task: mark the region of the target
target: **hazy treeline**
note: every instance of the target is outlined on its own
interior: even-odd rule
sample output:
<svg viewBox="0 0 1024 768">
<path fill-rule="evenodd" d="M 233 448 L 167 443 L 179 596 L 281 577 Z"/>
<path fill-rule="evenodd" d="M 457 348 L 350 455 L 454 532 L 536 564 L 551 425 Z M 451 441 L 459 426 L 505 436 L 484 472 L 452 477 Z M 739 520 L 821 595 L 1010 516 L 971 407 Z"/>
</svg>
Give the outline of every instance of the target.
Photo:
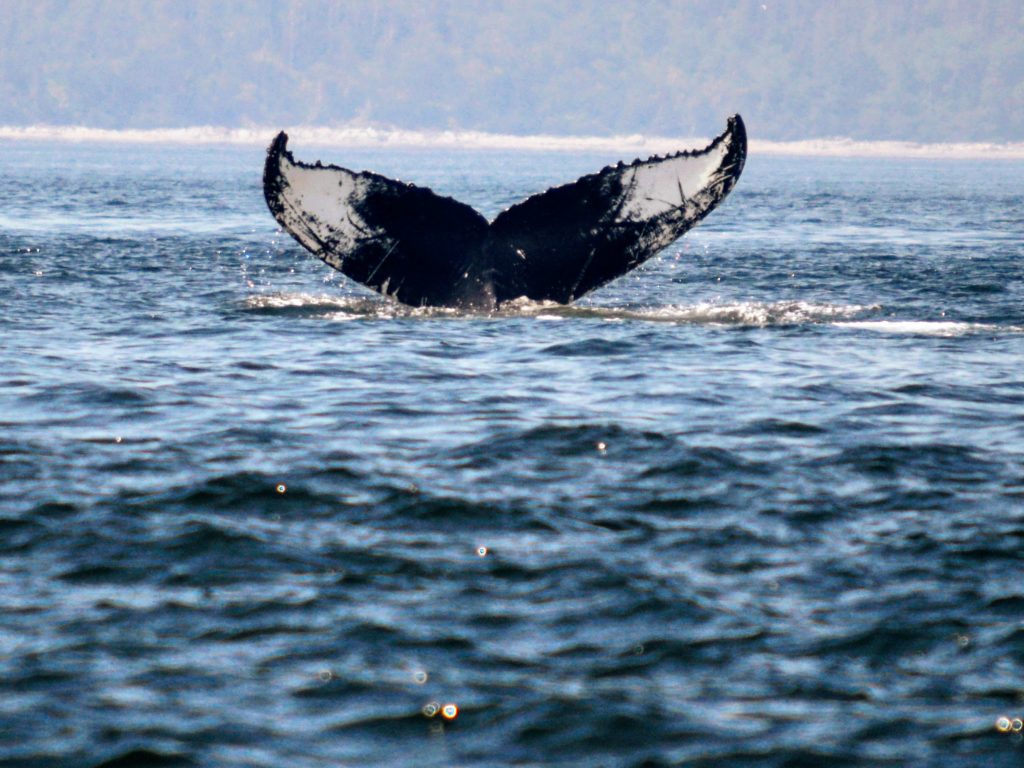
<svg viewBox="0 0 1024 768">
<path fill-rule="evenodd" d="M 412 128 L 458 128 L 517 133 L 706 135 L 719 130 L 726 115 L 739 110 L 759 137 L 776 139 L 839 136 L 867 139 L 958 140 L 1024 140 L 1024 4 L 1019 0 L 837 0 L 664 0 L 568 2 L 529 0 L 0 0 L 0 125 L 75 124 L 97 127 L 172 127 L 203 124 L 231 126 L 364 123 Z"/>
</svg>

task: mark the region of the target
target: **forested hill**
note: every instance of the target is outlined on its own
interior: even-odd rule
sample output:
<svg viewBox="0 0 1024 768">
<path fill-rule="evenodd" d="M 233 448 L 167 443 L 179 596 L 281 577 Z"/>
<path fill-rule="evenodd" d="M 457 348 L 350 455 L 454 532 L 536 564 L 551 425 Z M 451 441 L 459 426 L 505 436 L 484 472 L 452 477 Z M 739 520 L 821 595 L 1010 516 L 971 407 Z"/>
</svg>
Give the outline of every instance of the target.
<svg viewBox="0 0 1024 768">
<path fill-rule="evenodd" d="M 1019 0 L 838 0 L 667 0 L 567 2 L 537 0 L 0 0 L 0 125 L 52 124 L 115 128 L 366 124 L 410 128 L 458 128 L 510 133 L 704 135 L 720 130 L 725 116 L 739 110 L 760 138 L 783 139 L 841 136 L 864 139 L 1024 141 L 1024 3 Z"/>
</svg>

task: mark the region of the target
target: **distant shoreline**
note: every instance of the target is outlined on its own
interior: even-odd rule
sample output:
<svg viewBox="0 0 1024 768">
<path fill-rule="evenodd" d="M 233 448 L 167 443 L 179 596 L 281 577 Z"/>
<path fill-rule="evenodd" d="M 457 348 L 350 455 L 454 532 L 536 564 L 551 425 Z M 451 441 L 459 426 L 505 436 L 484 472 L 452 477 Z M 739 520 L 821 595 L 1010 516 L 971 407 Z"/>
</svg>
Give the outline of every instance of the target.
<svg viewBox="0 0 1024 768">
<path fill-rule="evenodd" d="M 625 153 L 660 154 L 703 146 L 709 139 L 705 137 L 651 137 L 635 134 L 603 137 L 599 136 L 518 135 L 468 131 L 443 131 L 350 127 L 298 126 L 287 130 L 297 144 L 361 148 L 556 151 L 613 151 Z M 968 142 L 924 143 L 888 140 L 857 140 L 846 138 L 822 138 L 786 141 L 760 140 L 750 139 L 750 155 L 777 156 L 1024 160 L 1024 142 Z M 0 126 L 0 140 L 100 144 L 157 144 L 266 146 L 280 128 L 230 128 L 210 126 L 157 129 L 105 129 L 76 126 L 35 125 L 31 126 Z"/>
</svg>

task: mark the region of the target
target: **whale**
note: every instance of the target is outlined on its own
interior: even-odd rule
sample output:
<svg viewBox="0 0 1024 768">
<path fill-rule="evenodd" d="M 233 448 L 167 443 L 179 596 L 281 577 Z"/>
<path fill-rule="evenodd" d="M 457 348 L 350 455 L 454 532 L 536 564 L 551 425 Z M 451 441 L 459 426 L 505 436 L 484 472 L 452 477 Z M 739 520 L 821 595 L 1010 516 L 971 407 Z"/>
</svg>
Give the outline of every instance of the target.
<svg viewBox="0 0 1024 768">
<path fill-rule="evenodd" d="M 274 218 L 301 246 L 351 279 L 383 295 L 413 307 L 450 307 L 488 311 L 520 299 L 568 304 L 632 270 L 666 248 L 716 208 L 736 185 L 745 164 L 747 145 L 745 125 L 738 114 L 727 119 L 727 128 L 704 148 L 620 163 L 532 196 L 502 211 L 491 221 L 466 204 L 423 187 L 367 171 L 356 171 L 336 165 L 298 162 L 288 148 L 288 136 L 282 130 L 268 147 L 263 176 L 264 198 Z"/>
</svg>

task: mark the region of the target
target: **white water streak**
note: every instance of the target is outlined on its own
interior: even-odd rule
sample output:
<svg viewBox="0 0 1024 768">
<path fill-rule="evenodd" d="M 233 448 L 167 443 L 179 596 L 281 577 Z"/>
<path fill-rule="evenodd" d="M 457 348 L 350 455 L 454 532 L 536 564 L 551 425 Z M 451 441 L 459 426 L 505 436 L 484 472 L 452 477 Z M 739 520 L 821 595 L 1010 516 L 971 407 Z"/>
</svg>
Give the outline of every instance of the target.
<svg viewBox="0 0 1024 768">
<path fill-rule="evenodd" d="M 971 334 L 1016 334 L 1024 332 L 1024 328 L 1017 326 L 1006 326 L 984 323 L 941 321 L 884 320 L 854 321 L 832 323 L 837 327 L 891 334 L 953 337 Z"/>
<path fill-rule="evenodd" d="M 705 146 L 709 139 L 700 137 L 650 137 L 637 134 L 601 137 L 594 136 L 517 135 L 471 131 L 422 131 L 355 126 L 337 127 L 301 126 L 287 129 L 294 142 L 306 145 L 369 148 L 478 149 L 553 151 L 596 151 L 643 155 L 670 153 L 684 148 Z M 974 143 L 962 142 L 926 144 L 902 141 L 862 141 L 845 138 L 824 138 L 795 141 L 771 141 L 754 138 L 749 142 L 749 150 L 752 155 L 841 157 L 879 157 L 983 159 L 1024 159 L 1024 142 L 998 143 Z M 127 144 L 163 144 L 268 146 L 279 129 L 274 127 L 229 128 L 211 126 L 159 129 L 103 129 L 80 126 L 0 126 L 0 140 Z"/>
</svg>

